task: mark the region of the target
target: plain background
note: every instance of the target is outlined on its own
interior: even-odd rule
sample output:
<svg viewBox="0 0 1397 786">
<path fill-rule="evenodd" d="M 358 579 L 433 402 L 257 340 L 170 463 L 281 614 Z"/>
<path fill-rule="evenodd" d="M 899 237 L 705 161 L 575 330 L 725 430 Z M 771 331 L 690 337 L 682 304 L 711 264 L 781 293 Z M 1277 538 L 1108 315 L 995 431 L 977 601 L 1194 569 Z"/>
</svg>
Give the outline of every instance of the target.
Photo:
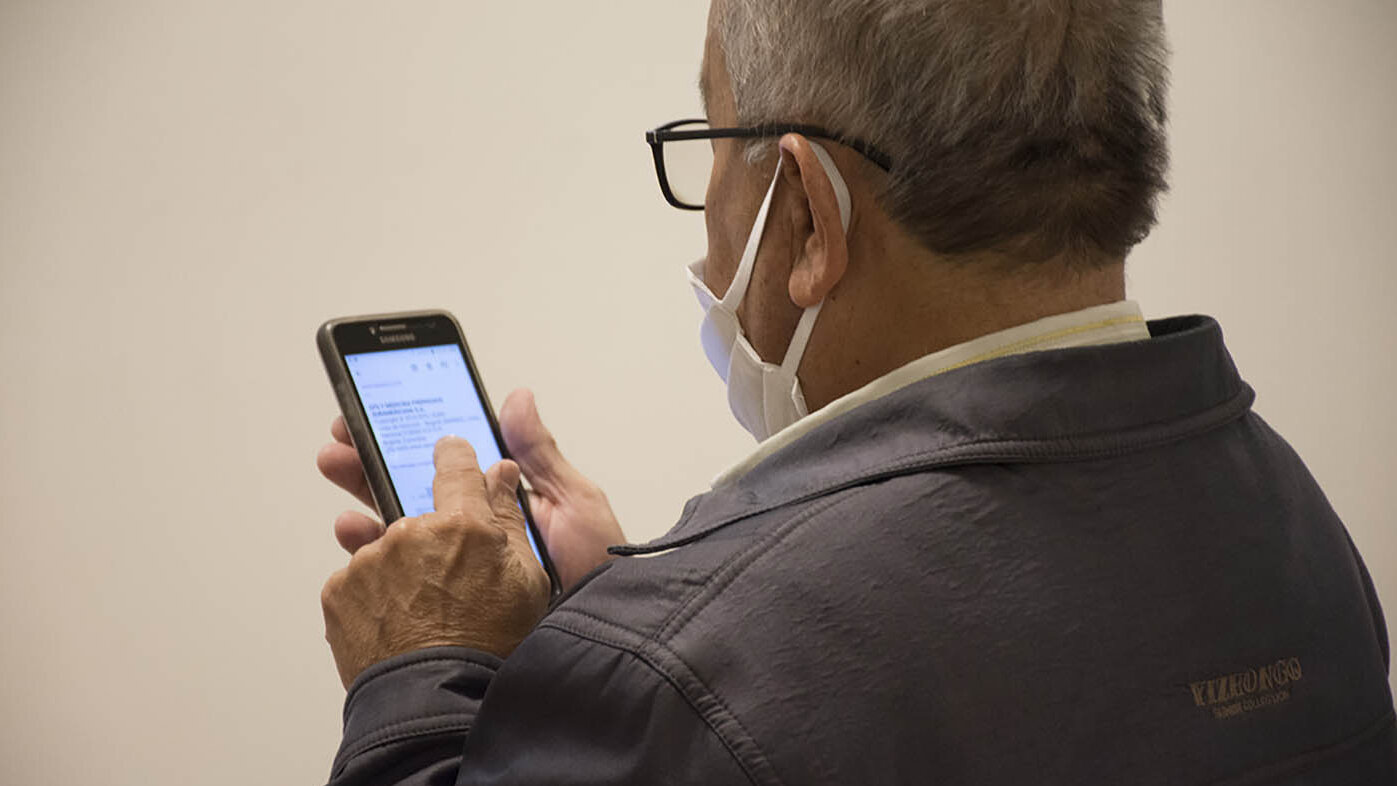
<svg viewBox="0 0 1397 786">
<path fill-rule="evenodd" d="M 697 343 L 698 314 L 682 268 L 703 251 L 702 217 L 669 209 L 658 195 L 643 130 L 692 113 L 707 3 L 628 0 L 536 3 L 120 0 L 0 0 L 0 502 L 0 780 L 6 783 L 221 784 L 321 782 L 337 742 L 342 693 L 322 633 L 318 596 L 323 579 L 343 563 L 329 524 L 346 503 L 312 468 L 335 407 L 312 345 L 315 326 L 332 315 L 443 306 L 460 316 L 497 403 L 513 387 L 530 385 L 569 456 L 607 489 L 632 539 L 666 531 L 686 498 L 749 448 Z M 1150 316 L 1202 311 L 1221 318 L 1239 367 L 1260 392 L 1257 407 L 1304 455 L 1366 555 L 1388 609 L 1397 609 L 1396 424 L 1393 409 L 1397 218 L 1397 90 L 1397 6 L 1387 0 L 1172 2 L 1174 175 L 1160 227 L 1132 258 L 1131 290 Z"/>
</svg>

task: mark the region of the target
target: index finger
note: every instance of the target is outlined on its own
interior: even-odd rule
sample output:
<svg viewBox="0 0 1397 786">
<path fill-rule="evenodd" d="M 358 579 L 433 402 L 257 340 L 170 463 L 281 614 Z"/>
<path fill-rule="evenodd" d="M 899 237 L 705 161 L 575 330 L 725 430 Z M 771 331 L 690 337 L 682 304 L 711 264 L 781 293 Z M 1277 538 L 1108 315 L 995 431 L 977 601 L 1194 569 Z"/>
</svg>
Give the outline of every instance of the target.
<svg viewBox="0 0 1397 786">
<path fill-rule="evenodd" d="M 470 443 L 462 438 L 449 436 L 437 442 L 434 454 L 436 472 L 433 483 L 433 497 L 436 512 L 445 512 L 466 510 L 484 503 L 488 508 L 488 500 L 484 475 L 479 465 L 476 453 Z"/>
</svg>

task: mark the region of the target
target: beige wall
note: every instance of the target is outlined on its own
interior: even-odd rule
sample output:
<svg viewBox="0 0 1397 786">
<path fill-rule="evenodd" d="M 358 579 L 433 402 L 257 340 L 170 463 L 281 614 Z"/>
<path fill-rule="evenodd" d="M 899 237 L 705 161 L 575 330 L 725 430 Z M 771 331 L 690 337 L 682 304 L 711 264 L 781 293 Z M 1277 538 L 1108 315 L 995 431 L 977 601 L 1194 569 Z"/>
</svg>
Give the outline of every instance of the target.
<svg viewBox="0 0 1397 786">
<path fill-rule="evenodd" d="M 633 538 L 660 534 L 686 498 L 746 447 L 696 343 L 697 314 L 680 267 L 702 251 L 701 218 L 668 209 L 657 194 L 642 130 L 697 110 L 694 86 L 706 4 L 644 1 L 514 3 L 122 0 L 0 0 L 0 495 L 5 512 L 0 578 L 0 783 L 168 784 L 313 783 L 324 776 L 336 741 L 341 691 L 321 635 L 317 591 L 341 560 L 328 528 L 344 501 L 316 477 L 311 461 L 334 407 L 311 345 L 314 326 L 331 315 L 441 305 L 460 315 L 494 395 L 529 384 L 567 450 L 607 489 Z M 1394 149 L 1397 7 L 1388 2 L 1180 2 L 1168 4 L 1175 48 L 1175 185 L 1159 230 L 1136 255 L 1131 287 L 1150 315 L 1204 311 L 1221 317 L 1241 369 L 1260 389 L 1258 407 L 1305 455 L 1366 554 L 1389 607 L 1397 609 L 1394 368 L 1397 159 Z"/>
</svg>

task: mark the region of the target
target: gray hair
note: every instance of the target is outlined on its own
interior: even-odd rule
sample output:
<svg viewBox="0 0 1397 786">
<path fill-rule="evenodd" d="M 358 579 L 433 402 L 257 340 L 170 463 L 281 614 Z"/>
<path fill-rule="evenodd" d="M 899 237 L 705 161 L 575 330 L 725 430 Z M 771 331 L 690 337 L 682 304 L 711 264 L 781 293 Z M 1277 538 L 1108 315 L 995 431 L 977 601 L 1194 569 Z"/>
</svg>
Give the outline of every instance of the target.
<svg viewBox="0 0 1397 786">
<path fill-rule="evenodd" d="M 809 123 L 871 143 L 893 157 L 892 173 L 881 199 L 884 209 L 932 251 L 951 256 L 993 253 L 1028 262 L 1058 257 L 1085 262 L 1124 257 L 1154 226 L 1157 197 L 1166 187 L 1168 156 L 1165 129 L 1168 73 L 1161 0 L 717 0 L 716 31 L 730 74 L 742 124 Z M 769 139 L 755 154 L 770 154 Z"/>
</svg>

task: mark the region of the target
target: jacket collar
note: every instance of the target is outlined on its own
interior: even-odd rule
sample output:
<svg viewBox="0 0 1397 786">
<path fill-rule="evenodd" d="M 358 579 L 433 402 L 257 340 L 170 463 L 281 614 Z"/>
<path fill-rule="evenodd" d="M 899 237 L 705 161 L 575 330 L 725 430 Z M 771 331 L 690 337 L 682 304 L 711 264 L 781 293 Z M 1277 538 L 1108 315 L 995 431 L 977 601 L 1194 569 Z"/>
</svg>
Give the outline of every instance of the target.
<svg viewBox="0 0 1397 786">
<path fill-rule="evenodd" d="M 713 481 L 713 489 L 731 483 L 765 459 L 827 422 L 853 409 L 932 376 L 997 358 L 1037 351 L 1145 340 L 1151 336 L 1138 303 L 1126 300 L 1094 306 L 1071 312 L 1053 315 L 975 338 L 929 354 L 904 365 L 829 403 L 757 445 L 749 456 L 728 469 Z"/>
<path fill-rule="evenodd" d="M 762 461 L 737 481 L 690 500 L 679 523 L 666 535 L 647 544 L 616 547 L 611 553 L 626 556 L 650 554 L 684 545 L 743 518 L 888 478 L 956 465 L 1052 462 L 1100 458 L 1177 440 L 1220 426 L 1246 414 L 1254 400 L 1253 390 L 1241 379 L 1224 344 L 1220 325 L 1210 317 L 1190 316 L 1151 322 L 1149 341 L 1039 352 L 994 360 L 928 378 L 834 418 Z"/>
</svg>

